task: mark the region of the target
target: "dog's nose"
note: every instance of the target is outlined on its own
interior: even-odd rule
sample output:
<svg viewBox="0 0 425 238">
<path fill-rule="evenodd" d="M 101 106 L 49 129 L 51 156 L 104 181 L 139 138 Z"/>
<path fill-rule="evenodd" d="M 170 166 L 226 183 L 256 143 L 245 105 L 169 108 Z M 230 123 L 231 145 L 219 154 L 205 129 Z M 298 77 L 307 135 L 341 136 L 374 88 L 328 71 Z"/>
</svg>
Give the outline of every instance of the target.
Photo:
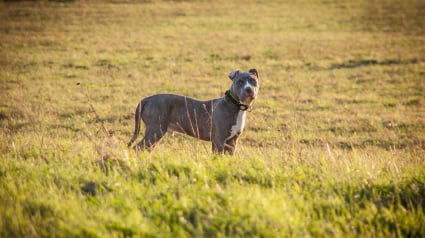
<svg viewBox="0 0 425 238">
<path fill-rule="evenodd" d="M 247 87 L 249 88 L 246 88 L 246 92 L 249 94 L 252 94 L 253 92 L 252 88 L 251 87 Z"/>
</svg>

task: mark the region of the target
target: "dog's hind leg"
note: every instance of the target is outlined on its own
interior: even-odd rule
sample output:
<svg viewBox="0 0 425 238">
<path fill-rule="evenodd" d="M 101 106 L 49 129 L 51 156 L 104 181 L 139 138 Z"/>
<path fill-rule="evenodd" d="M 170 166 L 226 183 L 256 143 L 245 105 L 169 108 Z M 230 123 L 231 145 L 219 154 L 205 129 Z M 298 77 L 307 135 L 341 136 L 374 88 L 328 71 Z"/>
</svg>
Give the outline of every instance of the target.
<svg viewBox="0 0 425 238">
<path fill-rule="evenodd" d="M 161 124 L 153 125 L 146 125 L 146 129 L 145 132 L 144 137 L 134 148 L 136 151 L 141 150 L 145 150 L 152 151 L 157 143 L 158 143 L 165 134 L 167 131 L 167 124 L 165 123 L 159 123 Z"/>
</svg>

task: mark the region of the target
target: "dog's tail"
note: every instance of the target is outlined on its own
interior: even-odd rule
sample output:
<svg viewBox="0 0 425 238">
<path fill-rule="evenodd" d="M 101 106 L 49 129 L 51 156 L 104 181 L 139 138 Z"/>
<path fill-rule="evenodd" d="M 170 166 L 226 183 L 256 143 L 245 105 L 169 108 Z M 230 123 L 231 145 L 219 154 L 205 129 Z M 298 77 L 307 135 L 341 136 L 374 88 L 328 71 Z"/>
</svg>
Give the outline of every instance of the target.
<svg viewBox="0 0 425 238">
<path fill-rule="evenodd" d="M 128 142 L 127 146 L 130 147 L 132 143 L 136 140 L 140 132 L 140 124 L 142 113 L 143 108 L 144 104 L 145 104 L 143 100 L 137 105 L 135 112 L 135 128 L 133 136 L 129 142 Z"/>
</svg>

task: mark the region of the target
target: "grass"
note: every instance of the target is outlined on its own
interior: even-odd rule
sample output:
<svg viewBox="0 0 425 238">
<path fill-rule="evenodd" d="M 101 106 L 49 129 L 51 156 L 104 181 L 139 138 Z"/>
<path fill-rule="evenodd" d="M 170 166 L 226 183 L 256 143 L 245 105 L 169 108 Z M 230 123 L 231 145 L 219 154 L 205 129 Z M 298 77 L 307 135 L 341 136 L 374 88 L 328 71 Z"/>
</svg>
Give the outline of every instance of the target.
<svg viewBox="0 0 425 238">
<path fill-rule="evenodd" d="M 425 31 L 424 4 L 418 0 L 398 2 L 391 0 L 359 1 L 235 1 L 110 1 L 5 1 L 0 3 L 0 170 L 0 237 L 168 237 L 253 237 L 425 237 L 425 92 L 423 78 L 425 74 Z M 250 113 L 235 156 L 219 156 L 211 153 L 210 144 L 181 135 L 165 137 L 153 153 L 135 153 L 125 147 L 132 134 L 134 109 L 141 98 L 161 92 L 178 93 L 201 99 L 220 97 L 229 87 L 228 73 L 235 68 L 246 70 L 256 67 L 260 74 L 260 95 Z"/>
</svg>

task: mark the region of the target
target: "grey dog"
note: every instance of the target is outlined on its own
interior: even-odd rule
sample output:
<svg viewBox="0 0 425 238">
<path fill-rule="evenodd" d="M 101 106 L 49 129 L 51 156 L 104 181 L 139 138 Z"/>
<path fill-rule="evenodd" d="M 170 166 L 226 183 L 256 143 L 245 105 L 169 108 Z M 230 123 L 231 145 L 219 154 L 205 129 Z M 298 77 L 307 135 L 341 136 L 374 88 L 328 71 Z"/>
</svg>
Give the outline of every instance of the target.
<svg viewBox="0 0 425 238">
<path fill-rule="evenodd" d="M 259 75 L 256 69 L 251 69 L 247 72 L 243 72 L 239 70 L 235 70 L 230 73 L 228 77 L 232 80 L 232 84 L 223 97 L 206 101 L 200 101 L 185 96 L 169 94 L 158 94 L 143 99 L 138 105 L 135 111 L 135 127 L 134 134 L 128 144 L 129 148 L 137 138 L 140 131 L 140 120 L 142 119 L 145 124 L 145 133 L 143 139 L 133 148 L 136 150 L 152 150 L 160 139 L 168 132 L 177 132 L 186 134 L 199 139 L 212 142 L 212 150 L 216 153 L 234 153 L 238 139 L 245 126 L 246 112 L 252 105 L 257 96 L 259 89 Z"/>
</svg>

